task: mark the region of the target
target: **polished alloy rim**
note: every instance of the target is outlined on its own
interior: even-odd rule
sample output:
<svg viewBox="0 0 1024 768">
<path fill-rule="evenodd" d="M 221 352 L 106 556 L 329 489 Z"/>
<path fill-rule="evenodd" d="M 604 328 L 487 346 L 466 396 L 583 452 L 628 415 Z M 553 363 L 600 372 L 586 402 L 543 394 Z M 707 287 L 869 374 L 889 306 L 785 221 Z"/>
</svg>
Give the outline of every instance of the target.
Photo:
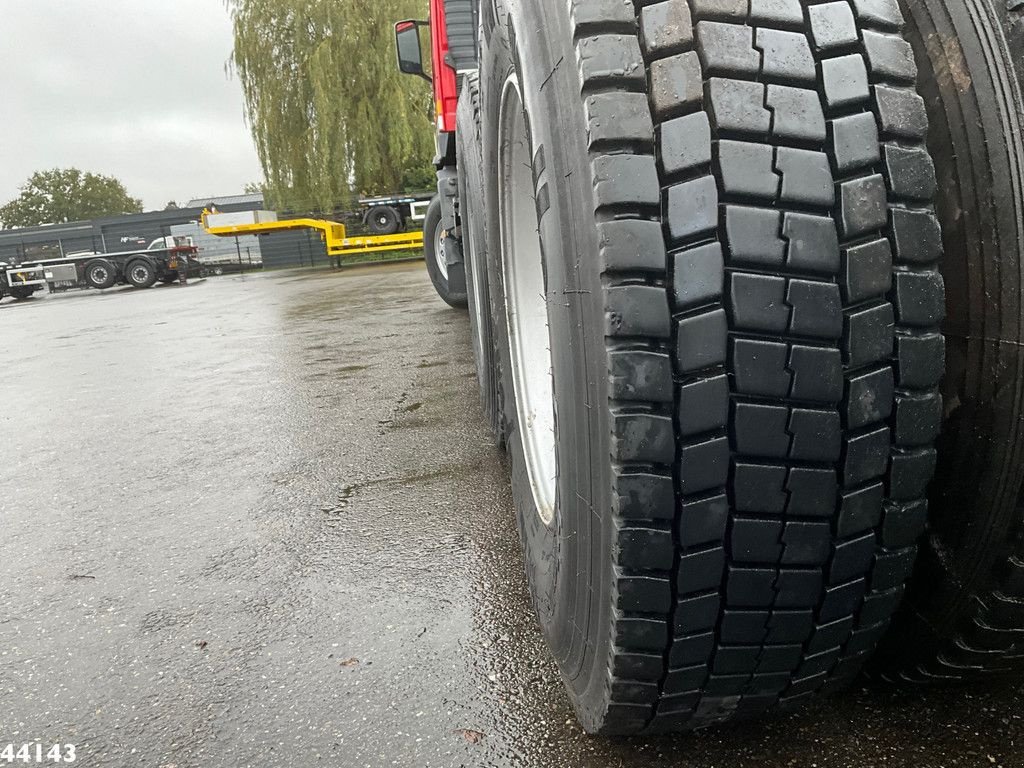
<svg viewBox="0 0 1024 768">
<path fill-rule="evenodd" d="M 515 76 L 506 81 L 502 97 L 499 121 L 499 214 L 505 284 L 505 301 L 516 408 L 530 482 L 536 507 L 543 522 L 549 526 L 554 518 L 556 491 L 557 464 L 551 347 L 543 260 L 534 195 L 533 172 L 522 99 Z"/>
</svg>

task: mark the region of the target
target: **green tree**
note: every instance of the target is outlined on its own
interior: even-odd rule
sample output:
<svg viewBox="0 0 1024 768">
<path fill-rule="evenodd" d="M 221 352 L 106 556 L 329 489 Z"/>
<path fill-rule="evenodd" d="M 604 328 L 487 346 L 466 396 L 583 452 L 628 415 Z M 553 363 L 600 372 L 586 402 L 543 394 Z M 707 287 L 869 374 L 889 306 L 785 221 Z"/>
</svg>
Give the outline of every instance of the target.
<svg viewBox="0 0 1024 768">
<path fill-rule="evenodd" d="M 403 175 L 401 183 L 401 191 L 408 193 L 413 193 L 429 191 L 436 188 L 437 180 L 432 158 L 429 162 L 407 168 Z"/>
<path fill-rule="evenodd" d="M 431 117 L 423 107 L 429 103 L 429 87 L 421 80 L 399 74 L 395 60 L 392 26 L 397 19 L 422 16 L 426 4 L 421 0 L 226 0 L 232 16 L 235 40 L 231 64 L 242 85 L 248 119 L 265 176 L 267 196 L 283 207 L 329 211 L 350 200 L 352 194 L 386 192 L 403 189 L 412 169 L 429 169 L 433 148 Z"/>
<path fill-rule="evenodd" d="M 19 196 L 0 208 L 0 222 L 4 228 L 22 227 L 79 221 L 142 211 L 142 201 L 129 196 L 123 184 L 115 178 L 81 171 L 74 168 L 35 172 L 21 188 Z"/>
</svg>

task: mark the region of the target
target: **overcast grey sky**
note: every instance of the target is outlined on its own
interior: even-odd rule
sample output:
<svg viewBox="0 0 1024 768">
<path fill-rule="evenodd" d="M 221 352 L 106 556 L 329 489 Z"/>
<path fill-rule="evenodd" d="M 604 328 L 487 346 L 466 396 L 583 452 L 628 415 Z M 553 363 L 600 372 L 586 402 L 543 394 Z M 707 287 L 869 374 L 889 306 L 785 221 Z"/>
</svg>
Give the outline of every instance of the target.
<svg viewBox="0 0 1024 768">
<path fill-rule="evenodd" d="M 18 189 L 35 170 L 72 166 L 121 178 L 131 195 L 142 198 L 146 209 L 162 209 L 170 199 L 182 203 L 194 197 L 241 193 L 244 183 L 260 181 L 261 173 L 245 118 L 239 81 L 224 74 L 232 43 L 230 19 L 221 0 L 0 0 L 0 205 L 18 195 Z"/>
</svg>

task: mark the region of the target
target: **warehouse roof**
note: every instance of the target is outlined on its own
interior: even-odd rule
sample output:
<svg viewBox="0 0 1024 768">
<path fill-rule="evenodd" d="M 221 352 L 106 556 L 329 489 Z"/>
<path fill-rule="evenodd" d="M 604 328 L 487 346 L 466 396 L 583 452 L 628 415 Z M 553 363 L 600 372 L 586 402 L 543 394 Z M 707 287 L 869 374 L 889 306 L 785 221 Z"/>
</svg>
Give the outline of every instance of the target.
<svg viewBox="0 0 1024 768">
<path fill-rule="evenodd" d="M 259 204 L 263 204 L 263 197 L 262 193 L 252 193 L 239 195 L 202 197 L 191 200 L 183 207 L 188 208 L 199 208 L 204 207 L 211 203 L 219 206 L 234 205 Z"/>
</svg>

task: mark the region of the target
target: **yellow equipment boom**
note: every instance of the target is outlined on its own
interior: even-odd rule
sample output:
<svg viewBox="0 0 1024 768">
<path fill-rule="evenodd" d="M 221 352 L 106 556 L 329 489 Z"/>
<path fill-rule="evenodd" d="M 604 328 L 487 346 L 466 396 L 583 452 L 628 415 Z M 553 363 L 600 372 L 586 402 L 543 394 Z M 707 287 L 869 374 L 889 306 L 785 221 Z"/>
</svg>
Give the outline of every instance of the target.
<svg viewBox="0 0 1024 768">
<path fill-rule="evenodd" d="M 345 225 L 331 221 L 306 218 L 278 221 L 251 221 L 221 225 L 211 224 L 210 219 L 218 215 L 205 209 L 202 215 L 202 226 L 209 234 L 222 237 L 228 237 L 246 235 L 262 235 L 277 232 L 309 229 L 318 230 L 330 256 L 342 257 L 348 255 L 385 251 L 418 249 L 423 247 L 423 235 L 421 231 L 379 236 L 348 237 Z"/>
</svg>

